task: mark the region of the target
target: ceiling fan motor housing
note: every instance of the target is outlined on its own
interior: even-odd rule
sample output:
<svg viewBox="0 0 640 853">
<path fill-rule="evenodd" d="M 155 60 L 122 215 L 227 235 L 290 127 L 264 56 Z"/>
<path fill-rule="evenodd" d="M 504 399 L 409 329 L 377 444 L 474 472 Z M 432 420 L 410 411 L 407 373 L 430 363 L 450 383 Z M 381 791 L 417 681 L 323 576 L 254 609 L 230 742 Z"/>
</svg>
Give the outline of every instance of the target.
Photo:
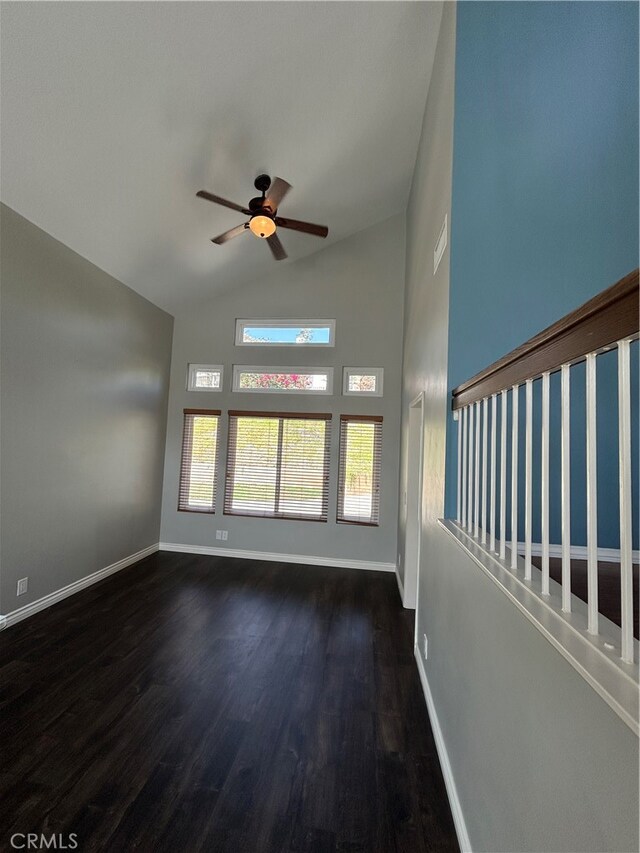
<svg viewBox="0 0 640 853">
<path fill-rule="evenodd" d="M 254 184 L 255 188 L 260 192 L 265 193 L 269 188 L 271 184 L 271 177 L 265 174 L 261 174 L 255 179 Z"/>
<path fill-rule="evenodd" d="M 266 215 L 270 215 L 275 214 L 268 205 L 265 205 L 265 199 L 262 197 L 257 197 L 250 200 L 248 206 L 250 211 L 255 214 L 264 211 Z"/>
</svg>

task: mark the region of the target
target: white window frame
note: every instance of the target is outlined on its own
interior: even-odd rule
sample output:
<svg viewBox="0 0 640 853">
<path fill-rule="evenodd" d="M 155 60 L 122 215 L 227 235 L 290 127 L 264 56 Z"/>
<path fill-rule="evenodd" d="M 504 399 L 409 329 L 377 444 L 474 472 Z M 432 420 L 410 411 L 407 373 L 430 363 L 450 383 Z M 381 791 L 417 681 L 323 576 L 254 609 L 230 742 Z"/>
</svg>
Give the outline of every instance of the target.
<svg viewBox="0 0 640 853">
<path fill-rule="evenodd" d="M 303 395 L 307 394 L 325 396 L 333 394 L 333 383 L 334 367 L 306 367 L 259 365 L 233 365 L 232 391 L 240 393 L 258 393 Z M 278 373 L 287 374 L 294 373 L 304 375 L 327 374 L 327 390 L 306 389 L 292 389 L 288 390 L 277 388 L 246 388 L 240 387 L 240 373 Z"/>
<path fill-rule="evenodd" d="M 216 393 L 223 391 L 224 371 L 224 365 L 201 364 L 189 363 L 187 374 L 187 391 L 194 392 Z M 202 371 L 219 372 L 220 376 L 220 382 L 218 388 L 206 387 L 197 387 L 195 384 L 195 376 L 198 371 Z"/>
<path fill-rule="evenodd" d="M 335 319 L 308 320 L 290 319 L 252 319 L 240 318 L 236 320 L 235 345 L 247 347 L 294 347 L 298 348 L 311 347 L 335 347 Z M 329 343 L 263 342 L 247 342 L 243 340 L 245 328 L 256 326 L 266 328 L 329 328 Z"/>
<path fill-rule="evenodd" d="M 367 367 L 343 367 L 343 385 L 342 392 L 344 396 L 369 397 L 383 397 L 384 368 L 380 367 L 375 368 Z M 352 374 L 359 375 L 372 375 L 376 377 L 376 391 L 357 391 L 349 390 L 349 379 Z"/>
</svg>

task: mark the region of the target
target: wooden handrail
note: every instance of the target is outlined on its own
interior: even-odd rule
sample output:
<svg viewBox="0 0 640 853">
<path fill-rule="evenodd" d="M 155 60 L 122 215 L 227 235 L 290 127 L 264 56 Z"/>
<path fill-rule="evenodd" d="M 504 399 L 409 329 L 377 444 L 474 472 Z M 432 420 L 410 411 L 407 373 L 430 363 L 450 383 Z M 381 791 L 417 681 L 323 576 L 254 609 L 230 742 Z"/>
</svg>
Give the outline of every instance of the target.
<svg viewBox="0 0 640 853">
<path fill-rule="evenodd" d="M 452 409 L 456 410 L 529 379 L 537 378 L 545 372 L 555 372 L 564 364 L 581 361 L 589 353 L 603 350 L 622 339 L 637 337 L 639 332 L 639 270 L 636 269 L 619 281 L 454 389 L 452 393 Z"/>
</svg>

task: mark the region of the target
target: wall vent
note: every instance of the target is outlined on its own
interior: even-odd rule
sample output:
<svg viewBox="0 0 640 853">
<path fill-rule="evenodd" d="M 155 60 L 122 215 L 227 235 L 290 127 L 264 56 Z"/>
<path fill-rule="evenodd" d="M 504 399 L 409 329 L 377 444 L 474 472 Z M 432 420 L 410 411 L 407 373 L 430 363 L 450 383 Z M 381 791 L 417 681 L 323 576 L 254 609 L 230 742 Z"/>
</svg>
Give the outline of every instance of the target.
<svg viewBox="0 0 640 853">
<path fill-rule="evenodd" d="M 447 215 L 445 215 L 444 221 L 433 254 L 434 262 L 433 271 L 435 275 L 446 248 L 447 244 Z"/>
</svg>

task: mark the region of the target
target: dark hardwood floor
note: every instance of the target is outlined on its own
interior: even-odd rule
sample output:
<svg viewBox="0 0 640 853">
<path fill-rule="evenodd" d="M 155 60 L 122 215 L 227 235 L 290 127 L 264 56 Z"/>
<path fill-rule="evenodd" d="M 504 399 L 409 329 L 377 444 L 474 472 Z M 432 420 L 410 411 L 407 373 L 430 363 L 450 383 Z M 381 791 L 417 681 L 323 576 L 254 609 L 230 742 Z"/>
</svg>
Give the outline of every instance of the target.
<svg viewBox="0 0 640 853">
<path fill-rule="evenodd" d="M 598 566 L 598 611 L 617 625 L 621 626 L 621 596 L 620 567 L 619 563 L 599 561 Z M 571 559 L 571 592 L 587 603 L 587 560 Z M 640 639 L 639 601 L 640 597 L 639 568 L 638 564 L 633 564 L 632 573 L 633 597 L 632 605 L 633 619 L 633 631 L 636 639 Z M 559 583 L 562 583 L 562 562 L 560 558 L 549 558 L 549 576 Z M 542 562 L 541 557 L 532 557 L 532 564 L 540 569 Z M 541 582 L 538 576 L 535 585 L 538 590 Z"/>
<path fill-rule="evenodd" d="M 0 665 L 2 738 L 0 845 L 8 850 L 11 833 L 77 833 L 79 851 L 227 851 L 231 853 L 338 851 L 454 851 L 458 849 L 445 789 L 412 651 L 412 613 L 402 610 L 393 574 L 160 553 L 0 633 Z"/>
</svg>

